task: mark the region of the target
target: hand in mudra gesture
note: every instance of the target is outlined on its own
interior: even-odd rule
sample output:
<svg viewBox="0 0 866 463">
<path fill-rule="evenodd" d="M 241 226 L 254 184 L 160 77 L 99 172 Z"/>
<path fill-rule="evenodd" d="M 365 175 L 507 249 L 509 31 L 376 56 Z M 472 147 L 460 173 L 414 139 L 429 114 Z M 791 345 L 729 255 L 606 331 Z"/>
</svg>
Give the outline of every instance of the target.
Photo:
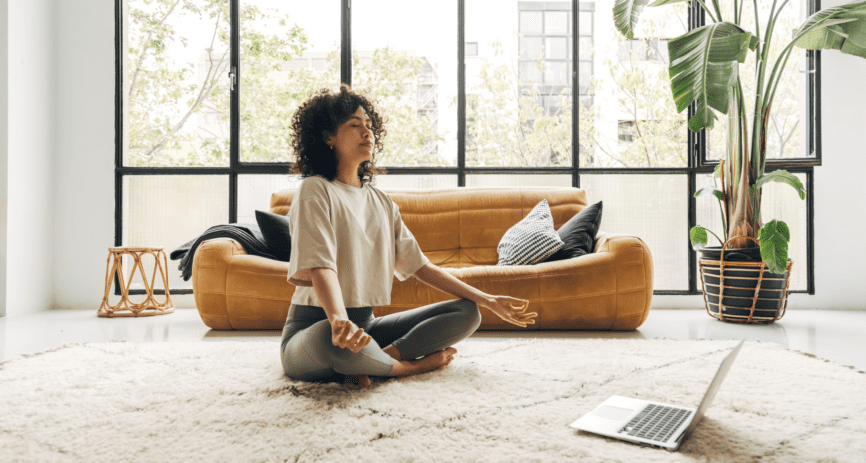
<svg viewBox="0 0 866 463">
<path fill-rule="evenodd" d="M 531 319 L 537 316 L 536 312 L 529 313 L 525 313 L 530 301 L 506 296 L 490 296 L 487 300 L 477 303 L 479 309 L 483 307 L 488 309 L 504 320 L 513 324 L 524 327 L 528 324 L 533 324 L 536 322 Z"/>
<path fill-rule="evenodd" d="M 335 320 L 332 324 L 332 343 L 336 346 L 342 348 L 347 348 L 354 353 L 357 353 L 372 341 L 372 337 L 364 333 L 363 329 L 357 327 L 354 323 L 349 320 L 344 320 Z"/>
</svg>

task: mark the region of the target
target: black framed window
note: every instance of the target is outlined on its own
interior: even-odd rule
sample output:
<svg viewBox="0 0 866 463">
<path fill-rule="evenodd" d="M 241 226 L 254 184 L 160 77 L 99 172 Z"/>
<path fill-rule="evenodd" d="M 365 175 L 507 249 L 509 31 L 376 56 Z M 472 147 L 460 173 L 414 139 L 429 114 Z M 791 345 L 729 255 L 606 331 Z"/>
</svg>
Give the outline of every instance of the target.
<svg viewBox="0 0 866 463">
<path fill-rule="evenodd" d="M 651 29 L 628 43 L 610 32 L 613 1 L 462 0 L 425 6 L 394 0 L 326 0 L 309 5 L 273 0 L 186 0 L 175 3 L 116 0 L 116 245 L 160 245 L 170 252 L 214 225 L 225 223 L 255 223 L 254 210 L 268 208 L 271 192 L 298 186 L 300 178 L 288 175 L 291 159 L 288 137 L 290 116 L 311 90 L 347 83 L 358 89 L 370 89 L 389 121 L 386 150 L 378 160 L 390 173 L 376 178 L 379 188 L 423 188 L 449 186 L 554 185 L 585 188 L 591 201 L 605 200 L 604 230 L 638 235 L 650 242 L 656 269 L 656 294 L 698 294 L 695 257 L 688 242 L 688 228 L 698 221 L 712 228 L 712 209 L 690 195 L 707 181 L 714 164 L 712 135 L 687 133 L 684 114 L 663 116 L 635 105 L 631 112 L 605 113 L 607 107 L 625 106 L 623 96 L 605 90 L 603 78 L 621 82 L 638 72 L 656 72 L 667 61 L 665 40 L 677 32 Z M 796 84 L 785 88 L 787 106 L 797 105 L 798 122 L 778 120 L 779 156 L 770 160 L 771 168 L 783 167 L 799 175 L 812 193 L 812 166 L 820 164 L 819 105 L 820 54 L 803 52 Z M 800 202 L 770 191 L 763 210 L 779 211 L 792 228 L 792 258 L 809 271 L 792 277 L 792 290 L 814 292 L 811 249 L 812 201 Z M 699 9 L 679 4 L 676 20 L 685 28 L 701 25 Z M 168 263 L 172 293 L 191 294 L 191 282 L 181 280 L 175 261 Z M 819 8 L 815 0 L 800 0 L 805 12 Z M 796 254 L 797 247 L 806 248 L 807 259 Z M 132 286 L 131 294 L 143 294 L 145 289 Z"/>
</svg>

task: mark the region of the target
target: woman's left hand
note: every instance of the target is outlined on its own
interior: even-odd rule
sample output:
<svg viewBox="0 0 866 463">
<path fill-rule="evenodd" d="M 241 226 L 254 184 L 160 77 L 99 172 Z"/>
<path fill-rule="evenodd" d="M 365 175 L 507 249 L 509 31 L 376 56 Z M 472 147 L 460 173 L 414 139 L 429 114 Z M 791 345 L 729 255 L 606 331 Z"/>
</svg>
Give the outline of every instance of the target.
<svg viewBox="0 0 866 463">
<path fill-rule="evenodd" d="M 513 324 L 524 327 L 529 323 L 533 324 L 536 322 L 530 319 L 536 317 L 538 313 L 524 313 L 528 307 L 529 301 L 506 296 L 491 296 L 486 299 L 475 304 L 480 308 L 487 308 L 504 320 Z"/>
</svg>

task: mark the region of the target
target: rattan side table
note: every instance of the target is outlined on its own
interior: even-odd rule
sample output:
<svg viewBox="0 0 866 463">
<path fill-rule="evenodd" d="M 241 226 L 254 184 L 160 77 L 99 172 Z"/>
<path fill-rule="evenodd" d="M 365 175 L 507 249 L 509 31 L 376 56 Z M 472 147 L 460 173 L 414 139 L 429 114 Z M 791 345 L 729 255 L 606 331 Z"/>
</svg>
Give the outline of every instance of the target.
<svg viewBox="0 0 866 463">
<path fill-rule="evenodd" d="M 162 247 L 136 246 L 110 247 L 107 264 L 105 292 L 103 300 L 98 312 L 98 317 L 134 317 L 160 315 L 172 313 L 175 309 L 170 298 L 167 274 L 167 257 Z M 135 273 L 137 267 L 139 269 L 147 292 L 147 298 L 137 305 L 129 300 L 128 287 Z M 165 302 L 159 303 L 154 299 L 153 288 L 157 269 L 159 269 L 163 280 L 165 291 Z M 122 298 L 115 306 L 108 305 L 111 284 L 116 272 L 121 289 Z M 124 254 L 131 254 L 134 259 L 133 267 L 128 282 L 124 283 L 121 259 Z M 141 256 L 146 253 L 155 257 L 154 271 L 149 283 L 143 266 L 141 262 Z"/>
</svg>

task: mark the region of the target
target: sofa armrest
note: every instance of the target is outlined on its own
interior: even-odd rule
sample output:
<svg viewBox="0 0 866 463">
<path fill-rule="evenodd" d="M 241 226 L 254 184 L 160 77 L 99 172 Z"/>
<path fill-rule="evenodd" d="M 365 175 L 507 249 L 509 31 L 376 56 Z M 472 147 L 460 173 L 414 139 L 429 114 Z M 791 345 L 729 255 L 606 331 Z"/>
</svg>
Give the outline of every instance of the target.
<svg viewBox="0 0 866 463">
<path fill-rule="evenodd" d="M 235 255 L 246 255 L 246 251 L 236 240 L 229 238 L 214 238 L 200 243 L 193 258 L 192 277 L 192 283 L 195 303 L 202 320 L 206 325 L 214 329 L 227 330 L 232 329 L 227 312 L 226 289 L 229 267 Z"/>
<path fill-rule="evenodd" d="M 274 329 L 283 325 L 296 287 L 287 281 L 289 263 L 256 255 L 249 255 L 236 240 L 229 238 L 215 238 L 201 243 L 196 252 L 193 263 L 193 289 L 196 305 L 202 320 L 209 327 L 222 330 L 239 329 Z"/>
<path fill-rule="evenodd" d="M 654 271 L 652 256 L 649 248 L 643 240 L 638 237 L 629 235 L 607 233 L 599 231 L 596 237 L 595 253 L 600 255 L 609 254 L 614 262 L 617 287 L 617 323 L 610 329 L 617 330 L 628 330 L 638 328 L 646 319 L 649 312 L 653 291 Z"/>
</svg>

